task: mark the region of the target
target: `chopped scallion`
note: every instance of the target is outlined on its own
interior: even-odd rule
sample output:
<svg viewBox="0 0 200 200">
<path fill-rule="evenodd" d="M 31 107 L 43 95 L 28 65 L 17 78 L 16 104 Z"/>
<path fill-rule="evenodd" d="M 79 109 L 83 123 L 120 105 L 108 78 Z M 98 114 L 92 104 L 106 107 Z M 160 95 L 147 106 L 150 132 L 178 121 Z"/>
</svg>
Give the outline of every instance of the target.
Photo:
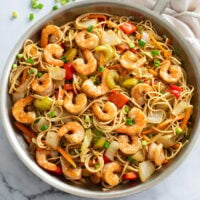
<svg viewBox="0 0 200 200">
<path fill-rule="evenodd" d="M 51 111 L 50 113 L 49 111 L 49 117 L 51 118 L 55 117 L 55 112 Z"/>
<path fill-rule="evenodd" d="M 106 149 L 110 146 L 110 142 L 106 141 L 104 144 L 104 148 Z"/>
<path fill-rule="evenodd" d="M 135 158 L 134 160 L 131 155 L 129 155 L 127 160 L 131 163 L 134 163 L 135 162 Z"/>
<path fill-rule="evenodd" d="M 13 64 L 12 66 L 12 70 L 13 69 L 17 68 L 17 64 Z"/>
<path fill-rule="evenodd" d="M 34 15 L 35 14 L 31 13 L 29 15 L 29 19 L 31 22 L 34 18 Z"/>
<path fill-rule="evenodd" d="M 143 146 L 149 145 L 147 144 L 149 143 L 145 140 L 142 140 L 142 142 L 141 142 Z"/>
<path fill-rule="evenodd" d="M 32 64 L 36 61 L 33 60 L 35 59 L 27 58 L 26 62 Z"/>
<path fill-rule="evenodd" d="M 124 107 L 124 112 L 127 113 L 130 111 L 130 107 L 126 105 Z"/>
<path fill-rule="evenodd" d="M 41 127 L 41 131 L 44 131 L 48 129 L 48 125 L 44 125 Z"/>
<path fill-rule="evenodd" d="M 134 120 L 129 118 L 126 119 L 126 124 L 130 126 L 134 124 Z"/>
<path fill-rule="evenodd" d="M 85 115 L 85 119 L 83 120 L 87 123 L 90 123 L 91 119 L 90 121 L 90 116 L 89 115 Z"/>
<path fill-rule="evenodd" d="M 183 130 L 179 127 L 175 129 L 176 134 L 179 135 Z"/>
<path fill-rule="evenodd" d="M 39 3 L 37 6 L 38 9 L 41 9 L 45 6 L 41 3 Z"/>
<path fill-rule="evenodd" d="M 104 66 L 102 65 L 100 66 L 99 66 L 98 70 L 99 72 L 103 72 L 104 68 Z"/>
<path fill-rule="evenodd" d="M 160 65 L 160 61 L 158 60 L 154 60 L 154 65 L 155 67 L 159 67 Z"/>
<path fill-rule="evenodd" d="M 52 7 L 52 10 L 57 10 L 59 7 L 56 5 Z"/>
<path fill-rule="evenodd" d="M 35 70 L 36 69 L 30 69 L 29 72 L 29 74 L 34 74 Z"/>
<path fill-rule="evenodd" d="M 152 50 L 151 53 L 153 56 L 158 56 L 159 55 L 159 51 L 157 50 Z"/>
<path fill-rule="evenodd" d="M 23 58 L 23 54 L 18 54 L 17 57 L 19 58 Z"/>
<path fill-rule="evenodd" d="M 89 25 L 87 28 L 88 33 L 89 32 L 92 32 L 93 26 L 94 25 Z"/>
<path fill-rule="evenodd" d="M 19 17 L 18 16 L 18 15 L 17 11 L 13 11 L 12 13 L 12 17 L 15 18 Z"/>
<path fill-rule="evenodd" d="M 135 48 L 135 44 L 134 43 L 130 43 L 129 46 L 131 49 Z"/>
<path fill-rule="evenodd" d="M 146 45 L 146 41 L 142 40 L 139 40 L 138 44 L 140 47 L 144 47 Z"/>
<path fill-rule="evenodd" d="M 39 78 L 42 76 L 42 72 L 38 72 L 37 75 L 38 79 Z"/>
</svg>

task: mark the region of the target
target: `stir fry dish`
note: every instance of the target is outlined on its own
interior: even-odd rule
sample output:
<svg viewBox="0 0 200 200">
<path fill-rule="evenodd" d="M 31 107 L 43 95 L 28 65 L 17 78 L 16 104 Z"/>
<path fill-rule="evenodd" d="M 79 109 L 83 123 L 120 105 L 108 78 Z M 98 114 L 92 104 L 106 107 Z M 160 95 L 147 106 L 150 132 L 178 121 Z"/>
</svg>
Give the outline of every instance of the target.
<svg viewBox="0 0 200 200">
<path fill-rule="evenodd" d="M 188 142 L 192 123 L 190 119 L 193 108 L 190 102 L 195 88 L 188 84 L 186 74 L 181 61 L 172 45 L 172 39 L 165 35 L 159 35 L 149 20 L 135 22 L 133 17 L 115 16 L 104 13 L 86 13 L 60 27 L 50 24 L 42 28 L 40 41 L 34 41 L 27 39 L 24 43 L 22 50 L 18 55 L 10 73 L 9 82 L 9 93 L 13 100 L 12 112 L 14 125 L 23 136 L 28 144 L 30 154 L 34 157 L 39 166 L 50 173 L 78 184 L 88 183 L 97 184 L 104 190 L 110 189 L 120 184 L 130 184 L 130 182 L 145 182 L 157 171 L 171 162 Z"/>
</svg>

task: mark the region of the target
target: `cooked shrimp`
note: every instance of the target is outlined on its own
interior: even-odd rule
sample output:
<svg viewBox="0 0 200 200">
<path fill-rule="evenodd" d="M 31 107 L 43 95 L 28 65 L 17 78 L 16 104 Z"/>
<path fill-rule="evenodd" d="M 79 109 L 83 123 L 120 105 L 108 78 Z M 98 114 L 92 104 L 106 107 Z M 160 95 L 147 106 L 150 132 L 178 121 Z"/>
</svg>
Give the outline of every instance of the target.
<svg viewBox="0 0 200 200">
<path fill-rule="evenodd" d="M 130 145 L 129 142 L 129 137 L 126 135 L 122 135 L 118 136 L 118 141 L 120 145 L 119 148 L 121 152 L 125 154 L 130 155 L 134 154 L 141 149 L 142 145 L 141 147 L 141 143 L 138 137 L 136 136 L 132 136 L 131 139 L 132 141 Z"/>
<path fill-rule="evenodd" d="M 79 32 L 76 36 L 75 39 L 76 42 L 79 47 L 83 49 L 90 49 L 90 50 L 96 47 L 99 43 L 99 39 L 97 35 L 93 33 L 88 33 L 88 32 L 84 30 L 84 31 Z"/>
<path fill-rule="evenodd" d="M 108 184 L 112 186 L 115 186 L 119 184 L 120 182 L 120 178 L 119 173 L 121 173 L 122 169 L 121 165 L 120 164 L 120 163 L 113 161 L 115 162 L 111 162 L 104 165 L 102 173 L 102 177 L 104 181 Z"/>
<path fill-rule="evenodd" d="M 64 125 L 58 130 L 58 134 L 60 137 L 65 136 L 65 137 L 70 143 L 77 144 L 81 143 L 84 138 L 85 134 L 84 128 L 77 122 L 73 121 L 69 122 L 68 122 Z"/>
<path fill-rule="evenodd" d="M 164 163 L 165 157 L 163 149 L 163 145 L 161 144 L 151 143 L 148 147 L 148 159 L 155 162 L 158 166 L 162 165 L 163 161 Z"/>
<path fill-rule="evenodd" d="M 106 80 L 105 80 L 109 71 L 110 70 L 106 69 L 103 72 L 102 81 L 100 85 L 95 85 L 91 79 L 87 79 L 87 80 L 83 82 L 82 87 L 83 92 L 86 93 L 87 96 L 95 98 L 96 97 L 102 96 L 103 95 L 107 93 L 109 89 L 106 83 Z"/>
<path fill-rule="evenodd" d="M 41 37 L 41 41 L 40 43 L 42 48 L 45 48 L 48 44 L 50 38 L 51 41 L 53 37 L 53 42 L 51 43 L 54 43 L 59 40 L 59 39 L 61 35 L 61 33 L 59 27 L 58 27 L 54 25 L 47 25 L 42 31 Z"/>
<path fill-rule="evenodd" d="M 43 74 L 40 78 L 34 78 L 36 79 L 32 82 L 31 87 L 33 91 L 42 96 L 47 96 L 51 94 L 52 94 L 53 90 L 53 83 L 49 73 L 47 73 Z"/>
<path fill-rule="evenodd" d="M 94 114 L 96 115 L 99 120 L 104 121 L 108 121 L 114 119 L 117 114 L 117 108 L 114 103 L 110 102 L 106 102 L 102 107 L 101 109 L 101 106 L 98 104 L 100 103 L 95 102 L 97 103 L 94 103 L 92 107 L 93 109 Z"/>
<path fill-rule="evenodd" d="M 75 103 L 73 103 L 73 94 L 74 93 L 70 92 L 65 96 L 63 107 L 64 106 L 65 109 L 69 112 L 73 114 L 77 114 L 79 113 L 86 107 L 87 103 L 87 98 L 85 94 L 83 93 L 77 94 L 75 98 Z"/>
<path fill-rule="evenodd" d="M 133 97 L 136 102 L 137 103 L 141 106 L 145 104 L 145 98 L 146 94 L 149 94 L 147 93 L 153 91 L 153 89 L 150 85 L 143 83 L 145 84 L 138 84 L 132 88 L 131 93 L 132 99 Z"/>
<path fill-rule="evenodd" d="M 62 47 L 61 47 L 57 44 L 49 44 L 45 47 L 44 52 L 44 58 L 47 63 L 58 66 L 63 66 L 64 64 L 65 63 L 61 60 L 56 58 L 60 58 L 62 56 L 63 52 L 64 51 Z"/>
<path fill-rule="evenodd" d="M 123 125 L 115 130 L 120 133 L 125 133 L 131 136 L 133 136 L 140 133 L 143 129 L 146 124 L 146 120 L 147 122 L 145 115 L 140 109 L 136 108 L 133 108 L 129 111 L 128 116 L 129 118 L 134 120 L 134 124 L 130 126 L 128 125 Z"/>
<path fill-rule="evenodd" d="M 126 69 L 132 70 L 141 66 L 145 64 L 146 60 L 146 57 L 145 56 L 141 58 L 138 58 L 138 56 L 136 56 L 133 52 L 129 51 L 127 51 L 121 56 L 120 61 L 120 62 L 123 68 L 124 67 Z"/>
<path fill-rule="evenodd" d="M 83 75 L 89 75 L 96 71 L 97 67 L 97 62 L 94 56 L 92 55 L 94 54 L 87 49 L 86 48 L 83 52 L 84 55 L 87 61 L 87 63 L 86 65 L 83 58 L 78 58 L 74 60 L 73 65 L 73 66 L 77 72 Z"/>
<path fill-rule="evenodd" d="M 102 177 L 101 172 L 96 172 L 98 173 L 95 173 L 91 175 L 90 174 L 90 179 L 92 183 L 97 184 L 101 182 Z"/>
<path fill-rule="evenodd" d="M 182 71 L 180 66 L 176 65 L 171 65 L 170 61 L 168 60 L 164 60 L 162 64 L 159 72 L 161 78 L 168 83 L 169 83 L 173 84 L 179 82 L 177 81 L 181 78 L 182 74 Z"/>
<path fill-rule="evenodd" d="M 50 151 L 43 149 L 39 149 L 41 150 L 36 150 L 36 160 L 39 165 L 43 168 L 50 171 L 55 171 L 57 168 L 56 164 L 52 163 L 47 160 L 47 157 L 50 153 Z"/>
<path fill-rule="evenodd" d="M 81 179 L 82 174 L 82 170 L 81 167 L 79 167 L 73 168 L 62 156 L 60 159 L 61 163 L 62 171 L 64 175 L 67 179 L 73 180 L 77 180 Z"/>
<path fill-rule="evenodd" d="M 35 112 L 25 112 L 24 110 L 26 106 L 32 103 L 33 99 L 33 97 L 29 96 L 26 97 L 22 99 L 17 100 L 14 105 L 12 109 L 12 113 L 15 119 L 19 122 L 25 124 L 29 124 L 35 121 L 36 117 L 36 116 Z"/>
</svg>

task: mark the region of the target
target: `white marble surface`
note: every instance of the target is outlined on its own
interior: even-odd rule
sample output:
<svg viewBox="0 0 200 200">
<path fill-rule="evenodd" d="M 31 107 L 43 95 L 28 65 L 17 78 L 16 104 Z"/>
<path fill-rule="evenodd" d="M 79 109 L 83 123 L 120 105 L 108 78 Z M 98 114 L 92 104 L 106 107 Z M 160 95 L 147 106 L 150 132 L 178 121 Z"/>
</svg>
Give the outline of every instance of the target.
<svg viewBox="0 0 200 200">
<path fill-rule="evenodd" d="M 82 198 L 63 193 L 51 187 L 42 181 L 28 170 L 21 162 L 16 155 L 9 143 L 1 127 L 0 128 L 0 153 L 1 157 L 0 162 L 0 200 L 57 200 L 72 199 L 77 200 Z M 132 196 L 119 199 L 128 200 L 170 200 L 199 200 L 200 198 L 200 139 L 193 149 L 186 161 L 169 177 L 161 183 L 145 192 Z M 35 11 L 35 20 L 29 23 L 28 16 L 31 11 L 29 3 L 29 0 L 7 0 L 1 1 L 0 12 L 0 20 L 1 24 L 0 31 L 0 61 L 1 65 L 0 70 L 2 74 L 2 69 L 7 66 L 5 64 L 11 50 L 19 38 L 29 27 L 46 14 L 51 11 L 52 6 L 54 5 L 54 0 L 41 0 L 45 5 L 44 9 Z M 18 11 L 19 16 L 16 20 L 11 20 L 11 14 L 13 10 Z"/>
</svg>

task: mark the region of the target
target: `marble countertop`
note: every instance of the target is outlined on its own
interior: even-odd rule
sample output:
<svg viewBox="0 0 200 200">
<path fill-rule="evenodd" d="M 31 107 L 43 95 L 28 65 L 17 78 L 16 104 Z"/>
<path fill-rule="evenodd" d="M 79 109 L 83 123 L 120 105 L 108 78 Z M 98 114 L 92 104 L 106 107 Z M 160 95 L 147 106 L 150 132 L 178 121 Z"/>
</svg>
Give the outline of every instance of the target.
<svg viewBox="0 0 200 200">
<path fill-rule="evenodd" d="M 18 158 L 9 143 L 3 130 L 0 124 L 0 151 L 1 155 L 0 166 L 0 200 L 59 200 L 70 199 L 77 200 L 82 198 L 71 195 L 58 191 L 42 181 L 28 170 Z M 147 191 L 131 196 L 118 199 L 127 200 L 135 199 L 134 200 L 187 200 L 196 200 L 200 199 L 200 137 L 199 139 L 189 156 L 178 169 L 161 183 Z M 32 25 L 46 14 L 51 11 L 52 6 L 55 4 L 55 0 L 50 0 L 46 1 L 42 0 L 40 2 L 44 3 L 45 7 L 41 10 L 31 10 L 30 5 L 30 1 L 14 0 L 6 0 L 0 7 L 0 22 L 1 20 L 0 45 L 1 50 L 0 57 L 1 65 L 0 69 L 1 75 L 6 62 L 10 52 L 21 35 Z M 11 19 L 11 15 L 14 10 L 18 11 L 19 17 L 14 20 Z M 30 23 L 28 17 L 30 12 L 35 12 L 35 19 Z"/>
</svg>

